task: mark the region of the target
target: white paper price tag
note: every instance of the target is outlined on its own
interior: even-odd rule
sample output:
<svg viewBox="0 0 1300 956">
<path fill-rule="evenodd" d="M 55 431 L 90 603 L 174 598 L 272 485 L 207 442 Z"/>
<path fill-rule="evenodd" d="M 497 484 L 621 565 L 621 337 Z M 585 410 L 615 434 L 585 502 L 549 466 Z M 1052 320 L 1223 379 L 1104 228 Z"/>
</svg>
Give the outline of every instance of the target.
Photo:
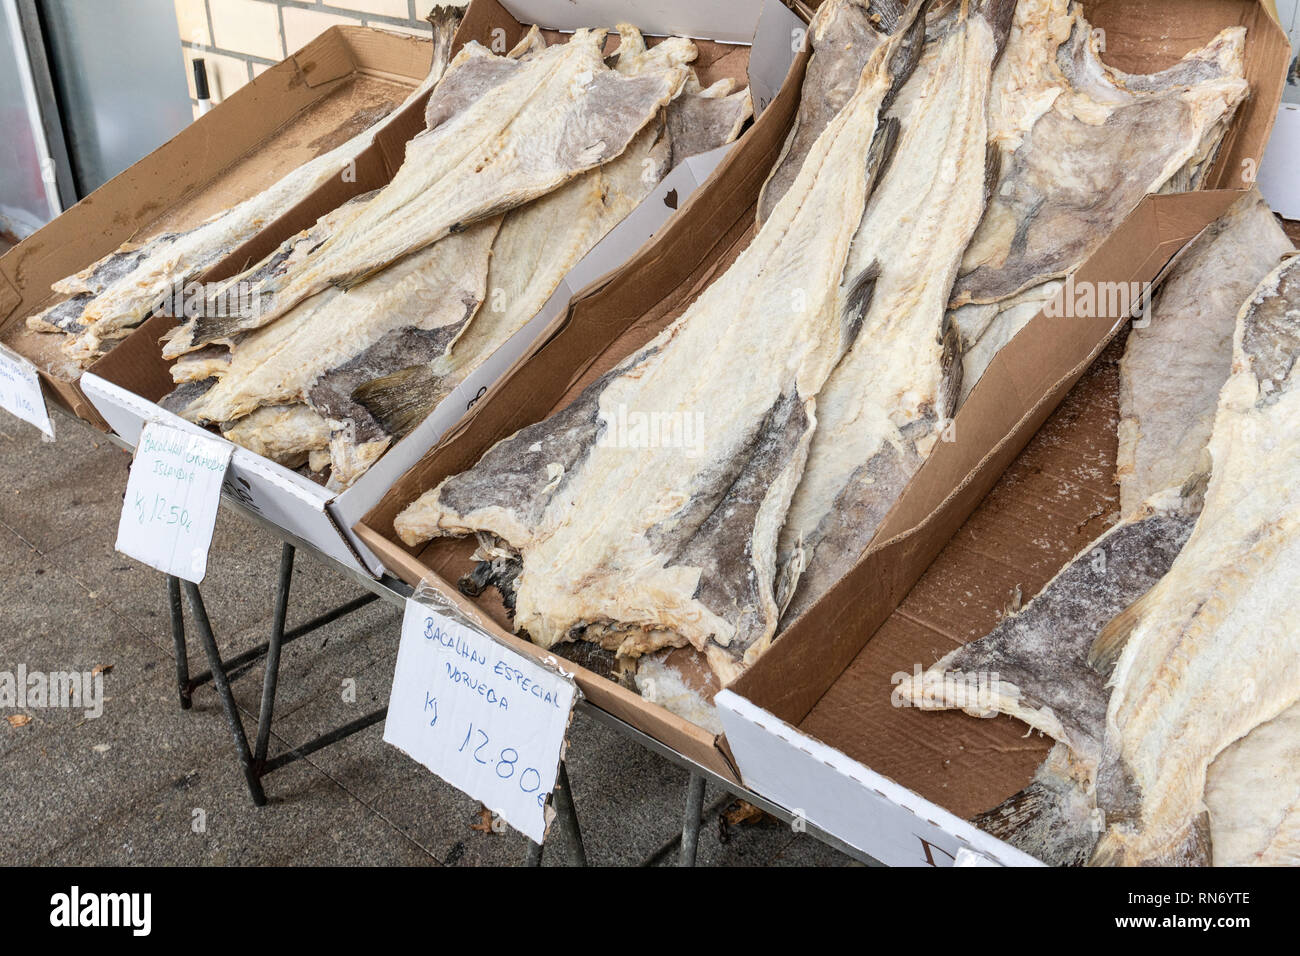
<svg viewBox="0 0 1300 956">
<path fill-rule="evenodd" d="M 578 691 L 572 680 L 531 660 L 482 633 L 416 600 L 408 599 L 383 740 L 407 753 L 447 782 L 481 802 L 515 828 L 540 844 L 546 832 L 546 803 L 557 777 L 565 734 Z"/>
<path fill-rule="evenodd" d="M 5 347 L 0 346 L 0 406 L 21 419 L 35 426 L 50 438 L 54 437 L 53 429 L 41 390 L 38 371 L 33 364 Z"/>
<path fill-rule="evenodd" d="M 222 484 L 234 447 L 224 440 L 200 436 L 164 424 L 148 423 L 143 430 L 131 465 L 115 549 L 160 571 L 196 583 L 202 582 L 218 508 Z"/>
</svg>

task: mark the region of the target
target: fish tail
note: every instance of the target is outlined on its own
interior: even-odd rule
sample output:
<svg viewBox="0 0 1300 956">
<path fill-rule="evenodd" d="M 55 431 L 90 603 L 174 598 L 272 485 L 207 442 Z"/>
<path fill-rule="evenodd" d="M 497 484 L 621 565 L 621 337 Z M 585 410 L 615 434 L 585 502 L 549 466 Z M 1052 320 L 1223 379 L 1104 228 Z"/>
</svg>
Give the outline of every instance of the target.
<svg viewBox="0 0 1300 956">
<path fill-rule="evenodd" d="M 1103 830 L 1103 814 L 1097 807 L 1091 783 L 1091 773 L 1085 764 L 1077 760 L 1067 746 L 1057 743 L 1029 785 L 997 806 L 974 817 L 971 821 L 982 830 L 1053 866 L 1081 866 L 1087 863 Z"/>
<path fill-rule="evenodd" d="M 459 7 L 450 5 L 434 5 L 424 19 L 431 24 L 435 49 L 434 62 L 439 62 L 440 54 L 444 62 L 449 54 L 452 41 L 459 24 L 463 10 Z"/>
<path fill-rule="evenodd" d="M 447 389 L 428 365 L 414 365 L 366 382 L 356 387 L 351 396 L 354 401 L 364 406 L 389 434 L 400 439 L 421 423 L 432 409 L 447 393 Z"/>
</svg>

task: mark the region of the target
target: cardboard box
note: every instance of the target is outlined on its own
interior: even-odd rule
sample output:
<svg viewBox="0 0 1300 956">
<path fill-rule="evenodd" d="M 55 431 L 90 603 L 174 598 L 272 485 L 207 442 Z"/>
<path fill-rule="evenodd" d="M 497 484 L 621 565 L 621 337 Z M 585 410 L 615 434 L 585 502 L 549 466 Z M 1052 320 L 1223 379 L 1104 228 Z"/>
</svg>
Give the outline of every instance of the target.
<svg viewBox="0 0 1300 956">
<path fill-rule="evenodd" d="M 297 167 L 336 146 L 400 104 L 427 75 L 432 55 L 431 41 L 358 27 L 332 28 L 286 60 L 269 69 L 200 119 L 0 257 L 0 341 L 38 365 L 47 399 L 106 431 L 108 425 L 81 390 L 75 370 L 53 375 L 49 369 L 67 365 L 60 350 L 63 336 L 28 331 L 24 320 L 59 299 L 49 285 L 87 267 L 131 239 L 143 239 L 162 231 L 189 228 L 263 190 Z M 402 143 L 423 125 L 421 104 L 393 123 Z M 278 241 L 292 234 L 284 222 L 267 224 L 267 233 Z"/>
<path fill-rule="evenodd" d="M 489 387 L 522 357 L 564 310 L 574 293 L 632 256 L 708 178 L 722 158 L 740 145 L 733 144 L 690 158 L 671 171 L 655 190 L 572 269 L 542 310 L 443 400 L 424 422 L 391 448 L 349 489 L 338 494 L 288 469 L 237 446 L 225 487 L 227 494 L 343 563 L 377 575 L 384 569 L 380 560 L 351 529 L 377 503 L 392 483 L 465 416 Z M 523 0 L 473 0 L 457 32 L 453 53 L 471 39 L 495 49 L 510 49 L 534 22 L 552 31 L 551 43 L 564 39 L 553 30 L 626 21 L 646 24 L 645 30 L 696 37 L 700 55 L 694 65 L 704 85 L 726 76 L 753 87 L 756 111 L 785 78 L 794 56 L 791 32 L 804 24 L 776 0 L 733 0 L 704 6 L 683 0 L 661 3 L 649 14 L 626 0 L 580 6 Z M 146 421 L 162 421 L 178 427 L 195 428 L 157 406 L 156 401 L 175 388 L 157 340 L 174 322 L 156 315 L 83 376 L 82 385 L 91 402 L 117 433 L 133 445 Z M 351 197 L 387 184 L 402 162 L 406 139 L 416 131 L 403 128 L 401 137 L 380 135 L 375 156 L 359 161 L 355 181 L 332 181 L 206 273 L 207 282 L 234 275 L 274 250 L 279 243 Z"/>
<path fill-rule="evenodd" d="M 940 443 L 887 518 L 872 547 L 849 574 L 781 638 L 719 701 L 727 735 L 715 737 L 589 670 L 578 670 L 578 682 L 592 700 L 682 753 L 720 771 L 735 758 L 746 784 L 887 863 L 928 862 L 901 837 L 897 847 L 842 822 L 879 819 L 885 833 L 906 833 L 902 820 L 921 820 L 936 861 L 953 857 L 961 846 L 1013 863 L 1025 857 L 985 837 L 941 805 L 942 792 L 920 796 L 842 755 L 797 728 L 861 651 L 949 539 L 1128 317 L 1055 320 L 1039 316 L 999 354 L 955 420 L 956 441 Z M 801 55 L 786 86 L 750 133 L 747 147 L 724 160 L 708 190 L 698 193 L 650 247 L 576 300 L 548 342 L 481 400 L 473 417 L 404 475 L 356 530 L 392 571 L 413 584 L 426 577 L 459 602 L 454 582 L 472 567 L 473 539 L 437 539 L 415 550 L 400 544 L 392 520 L 407 504 L 446 477 L 471 467 L 491 445 L 566 405 L 587 385 L 674 320 L 750 241 L 757 193 L 779 151 L 795 108 L 804 60 Z M 1147 197 L 1076 275 L 1079 281 L 1151 282 L 1180 248 L 1236 200 L 1243 162 L 1263 152 L 1278 101 L 1287 47 L 1279 27 L 1251 0 L 1132 0 L 1087 4 L 1088 17 L 1107 31 L 1109 61 L 1124 70 L 1161 68 L 1232 23 L 1248 25 L 1247 70 L 1254 94 L 1239 112 L 1209 181 L 1217 189 L 1190 194 Z M 541 653 L 510 635 L 507 617 L 494 590 L 472 602 L 499 638 Z M 586 656 L 580 644 L 556 649 L 571 659 Z M 899 740 L 904 758 L 916 741 Z M 801 788 L 799 782 L 816 778 L 817 787 Z"/>
<path fill-rule="evenodd" d="M 965 822 L 1026 786 L 1051 744 L 1009 718 L 977 720 L 958 713 L 932 713 L 895 707 L 890 700 L 895 674 L 927 667 L 958 644 L 984 636 L 1014 600 L 1028 601 L 1066 562 L 1110 525 L 1118 503 L 1113 483 L 1117 424 L 1117 347 L 1075 390 L 1070 400 L 1019 459 L 1015 457 L 1124 323 L 1124 319 L 1050 319 L 1040 315 L 1003 349 L 955 420 L 957 443 L 943 444 L 917 475 L 861 563 L 807 615 L 795 623 L 760 661 L 717 698 L 723 724 L 746 783 L 772 800 L 802 809 L 810 821 L 889 865 L 950 865 L 963 848 L 1009 866 L 1035 862 Z M 1263 152 L 1278 105 L 1289 52 L 1285 35 L 1261 5 L 1247 1 L 1088 3 L 1087 16 L 1107 31 L 1108 60 L 1125 70 L 1146 72 L 1160 68 L 1230 24 L 1248 26 L 1247 64 L 1253 92 L 1232 131 L 1211 181 L 1219 190 L 1148 198 L 1079 272 L 1078 279 L 1151 279 L 1183 244 L 1226 210 L 1240 193 L 1232 188 Z M 984 501 L 1012 460 L 1016 464 Z"/>
</svg>

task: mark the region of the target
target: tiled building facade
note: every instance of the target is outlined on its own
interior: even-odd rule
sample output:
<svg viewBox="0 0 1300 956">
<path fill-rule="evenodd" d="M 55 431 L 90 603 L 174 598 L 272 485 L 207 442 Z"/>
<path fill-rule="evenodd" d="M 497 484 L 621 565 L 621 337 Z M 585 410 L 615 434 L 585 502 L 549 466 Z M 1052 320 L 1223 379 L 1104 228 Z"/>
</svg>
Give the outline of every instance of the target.
<svg viewBox="0 0 1300 956">
<path fill-rule="evenodd" d="M 436 0 L 220 0 L 173 0 L 190 84 L 190 97 L 194 100 L 193 76 L 189 63 L 193 57 L 205 58 L 212 100 L 219 102 L 267 68 L 294 52 L 335 24 L 355 24 L 426 36 L 430 30 L 423 20 Z"/>
</svg>

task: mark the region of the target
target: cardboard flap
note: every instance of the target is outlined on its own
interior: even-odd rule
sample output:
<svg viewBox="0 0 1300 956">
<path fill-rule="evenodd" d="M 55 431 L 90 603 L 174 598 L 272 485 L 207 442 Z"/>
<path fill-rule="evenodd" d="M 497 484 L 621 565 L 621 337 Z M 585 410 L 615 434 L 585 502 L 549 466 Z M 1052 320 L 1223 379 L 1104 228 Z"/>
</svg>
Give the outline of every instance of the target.
<svg viewBox="0 0 1300 956">
<path fill-rule="evenodd" d="M 310 89 L 336 82 L 353 73 L 358 66 L 348 39 L 348 33 L 362 28 L 348 28 L 333 25 L 290 57 L 301 82 Z"/>
<path fill-rule="evenodd" d="M 0 257 L 0 326 L 22 303 L 22 297 L 18 290 L 8 276 L 4 263 L 4 257 Z"/>
<path fill-rule="evenodd" d="M 354 68 L 369 75 L 406 82 L 412 77 L 424 77 L 429 71 L 432 59 L 432 46 L 428 36 L 400 36 L 398 44 L 393 43 L 394 34 L 385 31 L 380 23 L 375 28 L 340 26 L 332 29 L 339 29 L 350 50 Z M 431 35 L 431 27 L 425 26 Z"/>
</svg>

